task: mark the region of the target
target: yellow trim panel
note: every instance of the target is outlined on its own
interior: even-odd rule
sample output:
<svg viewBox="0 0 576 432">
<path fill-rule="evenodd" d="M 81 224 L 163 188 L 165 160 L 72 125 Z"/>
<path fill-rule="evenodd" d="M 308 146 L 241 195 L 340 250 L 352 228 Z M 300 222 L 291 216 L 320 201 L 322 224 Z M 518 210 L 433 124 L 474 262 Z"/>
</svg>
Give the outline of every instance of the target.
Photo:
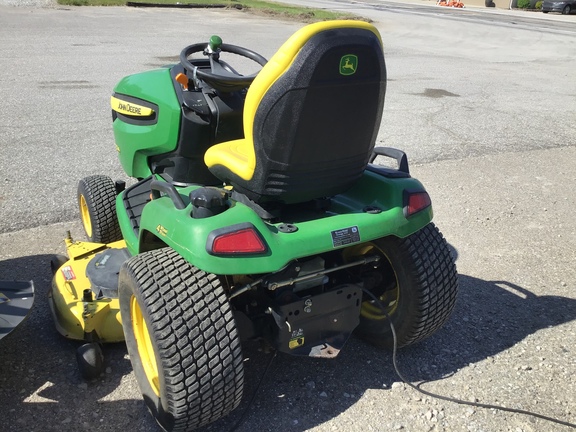
<svg viewBox="0 0 576 432">
<path fill-rule="evenodd" d="M 137 116 L 148 117 L 154 114 L 154 110 L 150 108 L 130 102 L 125 101 L 116 97 L 112 96 L 111 99 L 111 109 L 121 114 L 132 116 Z"/>
</svg>

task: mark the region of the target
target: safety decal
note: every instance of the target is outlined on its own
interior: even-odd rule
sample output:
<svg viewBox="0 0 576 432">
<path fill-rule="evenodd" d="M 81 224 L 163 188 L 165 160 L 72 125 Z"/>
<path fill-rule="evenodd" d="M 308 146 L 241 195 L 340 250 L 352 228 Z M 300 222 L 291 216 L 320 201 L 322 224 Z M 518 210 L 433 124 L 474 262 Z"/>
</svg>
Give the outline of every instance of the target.
<svg viewBox="0 0 576 432">
<path fill-rule="evenodd" d="M 167 229 L 161 225 L 159 225 L 156 227 L 156 231 L 162 236 L 166 236 L 167 234 Z"/>
<path fill-rule="evenodd" d="M 2 304 L 10 301 L 10 300 L 7 296 L 2 293 L 0 293 L 0 304 Z"/>
<path fill-rule="evenodd" d="M 352 227 L 344 228 L 345 229 L 336 230 L 331 232 L 333 247 L 338 247 L 347 245 L 361 241 L 360 240 L 360 236 L 359 231 L 357 225 Z"/>
<path fill-rule="evenodd" d="M 68 281 L 75 280 L 76 278 L 75 274 L 71 266 L 66 266 L 61 269 L 61 271 L 65 280 Z"/>
<path fill-rule="evenodd" d="M 304 343 L 304 333 L 303 329 L 299 328 L 298 330 L 292 331 L 291 340 L 290 338 L 289 345 L 289 349 L 294 349 L 299 347 L 303 345 Z"/>
</svg>

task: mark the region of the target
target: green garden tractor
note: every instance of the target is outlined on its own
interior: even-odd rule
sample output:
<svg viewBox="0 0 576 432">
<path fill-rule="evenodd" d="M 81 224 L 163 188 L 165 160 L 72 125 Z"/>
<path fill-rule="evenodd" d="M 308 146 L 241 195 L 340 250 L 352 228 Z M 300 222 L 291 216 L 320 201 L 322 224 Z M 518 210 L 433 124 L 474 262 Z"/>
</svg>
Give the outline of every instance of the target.
<svg viewBox="0 0 576 432">
<path fill-rule="evenodd" d="M 164 431 L 191 430 L 212 422 L 235 410 L 242 398 L 244 382 L 242 342 L 257 339 L 278 352 L 298 356 L 336 358 L 352 332 L 379 347 L 393 347 L 390 320 L 396 330 L 398 347 L 413 344 L 433 334 L 446 322 L 456 301 L 458 276 L 448 244 L 432 222 L 431 199 L 422 184 L 410 175 L 407 157 L 401 150 L 375 146 L 382 115 L 386 86 L 386 70 L 380 34 L 372 24 L 356 21 L 329 21 L 305 26 L 288 39 L 269 61 L 249 49 L 223 43 L 217 35 L 182 50 L 179 64 L 126 77 L 116 85 L 111 100 L 114 136 L 122 168 L 135 181 L 128 185 L 99 174 L 81 180 L 77 191 L 81 216 L 89 242 L 66 240 L 68 257 L 54 263 L 55 276 L 50 298 L 57 327 L 63 335 L 85 342 L 77 353 L 84 376 L 96 376 L 102 371 L 101 343 L 125 340 L 136 377 L 148 408 Z M 260 72 L 242 76 L 229 61 L 235 54 L 262 65 Z"/>
</svg>

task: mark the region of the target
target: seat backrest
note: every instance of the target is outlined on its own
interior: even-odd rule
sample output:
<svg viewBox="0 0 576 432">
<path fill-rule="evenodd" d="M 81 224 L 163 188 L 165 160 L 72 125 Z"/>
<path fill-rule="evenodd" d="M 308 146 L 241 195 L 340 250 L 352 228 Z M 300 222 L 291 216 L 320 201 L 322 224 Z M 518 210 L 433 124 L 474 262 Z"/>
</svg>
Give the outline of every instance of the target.
<svg viewBox="0 0 576 432">
<path fill-rule="evenodd" d="M 386 72 L 383 52 L 379 32 L 369 23 L 354 21 L 332 21 L 309 25 L 294 34 L 269 61 L 256 78 L 247 94 L 244 115 L 245 146 L 255 159 L 253 174 L 249 180 L 235 179 L 232 184 L 256 201 L 282 201 L 288 203 L 302 202 L 341 193 L 351 186 L 364 172 L 375 143 L 380 124 L 386 86 Z"/>
</svg>

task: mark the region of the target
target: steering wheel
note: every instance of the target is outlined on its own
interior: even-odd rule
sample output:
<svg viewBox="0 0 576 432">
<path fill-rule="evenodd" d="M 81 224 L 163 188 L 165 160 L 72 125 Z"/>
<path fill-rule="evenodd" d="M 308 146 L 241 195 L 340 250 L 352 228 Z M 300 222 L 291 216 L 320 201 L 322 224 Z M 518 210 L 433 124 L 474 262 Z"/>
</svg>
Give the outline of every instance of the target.
<svg viewBox="0 0 576 432">
<path fill-rule="evenodd" d="M 211 36 L 208 46 L 204 43 L 199 43 L 188 46 L 181 51 L 180 58 L 180 62 L 186 71 L 190 72 L 194 81 L 198 79 L 206 82 L 218 90 L 225 92 L 229 92 L 238 91 L 249 86 L 257 75 L 257 73 L 245 76 L 241 75 L 225 62 L 220 60 L 220 52 L 226 52 L 236 54 L 247 58 L 263 66 L 267 63 L 267 59 L 253 51 L 239 46 L 227 44 L 223 44 L 221 38 L 217 36 Z M 209 57 L 210 63 L 210 71 L 195 66 L 188 58 L 191 55 L 198 52 L 202 52 Z"/>
</svg>

